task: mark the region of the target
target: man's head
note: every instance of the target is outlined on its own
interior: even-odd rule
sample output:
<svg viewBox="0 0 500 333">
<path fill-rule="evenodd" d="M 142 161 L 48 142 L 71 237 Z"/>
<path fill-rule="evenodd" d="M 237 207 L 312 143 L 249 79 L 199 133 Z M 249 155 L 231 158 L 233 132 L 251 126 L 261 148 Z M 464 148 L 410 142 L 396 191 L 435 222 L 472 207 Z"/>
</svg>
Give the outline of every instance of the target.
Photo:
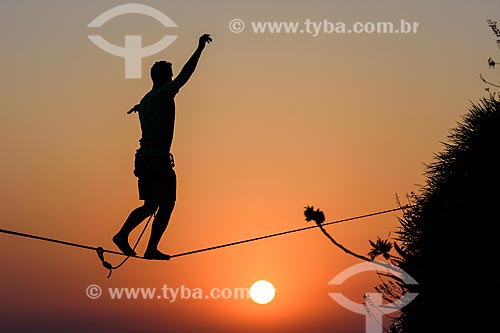
<svg viewBox="0 0 500 333">
<path fill-rule="evenodd" d="M 158 61 L 153 64 L 153 65 L 150 72 L 151 78 L 155 86 L 161 85 L 172 80 L 173 73 L 172 70 L 172 64 L 166 61 Z"/>
</svg>

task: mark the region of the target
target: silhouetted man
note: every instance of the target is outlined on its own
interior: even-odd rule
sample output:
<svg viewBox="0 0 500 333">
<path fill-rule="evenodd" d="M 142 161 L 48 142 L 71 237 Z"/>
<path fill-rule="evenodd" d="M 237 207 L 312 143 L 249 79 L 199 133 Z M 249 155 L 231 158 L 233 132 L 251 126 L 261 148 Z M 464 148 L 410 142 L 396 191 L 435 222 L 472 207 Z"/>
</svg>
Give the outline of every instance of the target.
<svg viewBox="0 0 500 333">
<path fill-rule="evenodd" d="M 180 88 L 184 86 L 195 70 L 199 59 L 206 45 L 212 42 L 210 35 L 204 34 L 199 39 L 198 47 L 182 69 L 176 78 L 172 80 L 173 75 L 171 63 L 164 61 L 155 62 L 151 69 L 152 88 L 142 99 L 139 104 L 135 105 L 128 113 L 138 112 L 142 133 L 140 141 L 140 148 L 136 151 L 134 173 L 138 179 L 139 198 L 145 201 L 143 205 L 132 211 L 117 234 L 113 237 L 113 241 L 124 254 L 135 257 L 135 252 L 131 247 L 128 239 L 131 232 L 144 220 L 156 211 L 158 211 L 153 221 L 151 234 L 144 257 L 148 259 L 167 260 L 171 257 L 158 250 L 158 245 L 167 226 L 176 201 L 176 175 L 173 169 L 174 165 L 173 157 L 170 151 L 174 131 L 175 109 L 174 99 Z"/>
</svg>

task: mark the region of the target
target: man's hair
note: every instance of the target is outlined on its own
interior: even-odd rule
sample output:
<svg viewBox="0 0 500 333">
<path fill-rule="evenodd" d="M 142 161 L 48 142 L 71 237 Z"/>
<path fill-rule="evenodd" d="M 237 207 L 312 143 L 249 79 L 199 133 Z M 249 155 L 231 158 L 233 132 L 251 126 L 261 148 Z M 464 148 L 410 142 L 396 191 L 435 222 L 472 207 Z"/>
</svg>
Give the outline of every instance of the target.
<svg viewBox="0 0 500 333">
<path fill-rule="evenodd" d="M 158 83 L 164 81 L 170 76 L 172 75 L 172 65 L 170 62 L 164 61 L 156 61 L 151 68 L 150 75 L 153 82 L 154 83 Z"/>
</svg>

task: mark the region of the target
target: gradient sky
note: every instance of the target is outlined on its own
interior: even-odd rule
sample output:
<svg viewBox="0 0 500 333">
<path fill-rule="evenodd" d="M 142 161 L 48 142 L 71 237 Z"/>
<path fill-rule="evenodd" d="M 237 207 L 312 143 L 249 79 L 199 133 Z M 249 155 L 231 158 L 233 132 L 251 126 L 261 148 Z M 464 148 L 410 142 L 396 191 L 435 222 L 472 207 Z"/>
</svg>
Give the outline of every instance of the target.
<svg viewBox="0 0 500 333">
<path fill-rule="evenodd" d="M 303 207 L 311 204 L 324 210 L 328 221 L 396 207 L 396 197 L 419 189 L 425 168 L 468 106 L 486 94 L 477 74 L 488 72 L 486 59 L 499 53 L 486 19 L 500 20 L 500 4 L 497 0 L 467 1 L 140 1 L 167 14 L 179 27 L 166 30 L 179 38 L 167 49 L 142 61 L 143 79 L 124 79 L 124 60 L 104 52 L 90 42 L 86 35 L 96 33 L 120 46 L 126 34 L 142 35 L 144 46 L 155 42 L 165 34 L 165 28 L 148 16 L 123 15 L 96 29 L 85 26 L 99 14 L 125 1 L 34 1 L 2 0 L 0 7 L 1 54 L 0 133 L 2 188 L 0 195 L 0 227 L 114 249 L 111 239 L 131 210 L 140 204 L 132 168 L 140 134 L 137 116 L 124 113 L 150 89 L 149 68 L 156 59 L 170 60 L 176 74 L 195 48 L 199 34 L 210 33 L 215 41 L 205 51 L 194 76 L 176 97 L 177 115 L 173 149 L 178 179 L 178 201 L 160 249 L 171 254 L 305 226 Z M 364 317 L 344 309 L 327 296 L 334 288 L 327 283 L 340 272 L 359 261 L 334 248 L 318 229 L 175 259 L 167 263 L 130 260 L 108 280 L 94 252 L 0 234 L 2 255 L 0 330 L 15 332 L 302 332 L 325 331 L 350 333 L 364 331 Z M 278 288 L 274 302 L 260 306 L 248 300 L 185 300 L 169 303 L 163 300 L 88 300 L 84 291 L 92 283 L 107 287 L 155 287 L 224 288 L 247 287 L 258 279 L 268 279 Z M 305 34 L 252 34 L 249 21 L 303 21 L 307 20 L 340 22 L 415 21 L 420 23 L 417 35 L 345 34 L 312 36 Z M 328 227 L 337 240 L 356 252 L 367 254 L 370 240 L 396 231 L 398 213 Z M 347 283 L 340 291 L 360 303 L 365 292 L 373 292 L 378 279 L 368 273 Z M 231 32 L 227 24 L 235 17 L 247 22 L 247 29 L 238 35 Z M 122 258 L 107 256 L 114 264 Z M 137 248 L 143 253 L 145 240 Z"/>
</svg>

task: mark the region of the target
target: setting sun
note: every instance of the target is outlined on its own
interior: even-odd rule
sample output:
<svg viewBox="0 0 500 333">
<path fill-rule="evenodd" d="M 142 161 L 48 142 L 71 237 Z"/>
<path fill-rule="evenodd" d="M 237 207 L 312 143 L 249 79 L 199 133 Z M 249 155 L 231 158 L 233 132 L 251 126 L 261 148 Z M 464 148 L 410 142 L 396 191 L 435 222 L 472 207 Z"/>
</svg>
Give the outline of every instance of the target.
<svg viewBox="0 0 500 333">
<path fill-rule="evenodd" d="M 272 283 L 268 281 L 264 280 L 260 280 L 255 282 L 254 282 L 250 288 L 250 296 L 253 301 L 258 304 L 267 304 L 273 300 L 275 296 L 275 289 Z"/>
</svg>

